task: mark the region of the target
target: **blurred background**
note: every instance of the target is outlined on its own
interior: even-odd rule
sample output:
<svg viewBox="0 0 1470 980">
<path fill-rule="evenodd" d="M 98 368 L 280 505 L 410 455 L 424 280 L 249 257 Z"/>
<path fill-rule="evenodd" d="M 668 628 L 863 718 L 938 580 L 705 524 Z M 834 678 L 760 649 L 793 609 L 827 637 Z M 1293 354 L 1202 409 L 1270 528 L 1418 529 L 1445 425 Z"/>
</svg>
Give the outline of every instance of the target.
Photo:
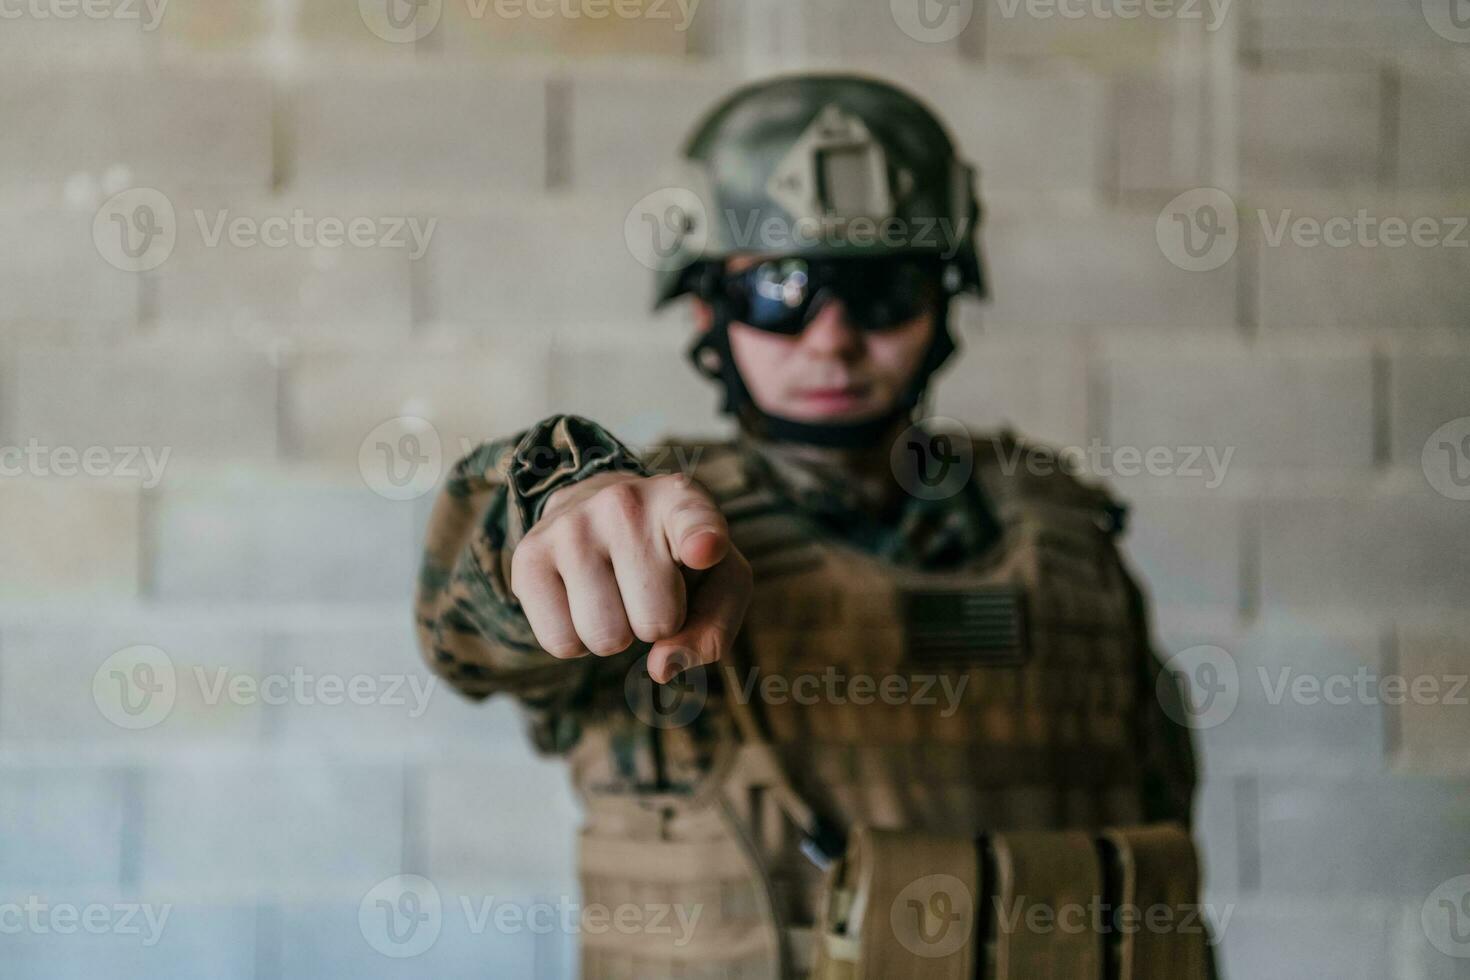
<svg viewBox="0 0 1470 980">
<path fill-rule="evenodd" d="M 1159 650 L 1197 683 L 1203 768 L 1198 831 L 1229 977 L 1470 978 L 1470 499 L 1470 4 L 1463 0 L 313 0 L 0 0 L 0 660 L 0 977 L 572 977 L 575 936 L 537 912 L 573 905 L 576 810 L 561 766 L 532 756 L 510 703 L 470 704 L 429 680 L 413 641 L 409 601 L 434 484 L 465 449 L 558 411 L 592 416 L 636 447 L 665 434 L 723 434 L 714 392 L 682 362 L 687 312 L 646 313 L 652 278 L 637 240 L 682 136 L 701 111 L 740 81 L 792 68 L 862 69 L 928 98 L 980 168 L 993 303 L 960 310 L 966 351 L 942 379 L 933 412 L 1080 449 L 1133 509 L 1126 548 L 1152 589 Z M 440 897 L 427 947 L 383 933 L 383 882 L 422 874 Z"/>
</svg>

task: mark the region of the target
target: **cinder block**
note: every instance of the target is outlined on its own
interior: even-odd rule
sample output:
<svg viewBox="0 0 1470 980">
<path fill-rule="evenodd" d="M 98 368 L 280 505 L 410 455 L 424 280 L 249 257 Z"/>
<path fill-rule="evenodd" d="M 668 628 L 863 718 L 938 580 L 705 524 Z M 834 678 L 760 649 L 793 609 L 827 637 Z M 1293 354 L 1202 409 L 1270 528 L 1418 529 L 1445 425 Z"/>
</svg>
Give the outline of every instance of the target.
<svg viewBox="0 0 1470 980">
<path fill-rule="evenodd" d="M 396 199 L 400 195 L 514 193 L 539 190 L 545 185 L 547 107 L 544 75 L 528 70 L 510 72 L 373 64 L 360 70 L 312 72 L 289 92 L 291 147 L 290 188 L 311 191 L 328 190 Z"/>
<path fill-rule="evenodd" d="M 393 418 L 405 415 L 428 419 L 439 439 L 444 470 L 484 439 L 508 435 L 548 415 L 554 402 L 548 395 L 548 367 L 545 345 L 539 338 L 506 336 L 485 345 L 441 353 L 412 350 L 367 353 L 309 352 L 290 358 L 285 369 L 284 407 L 289 456 L 357 463 L 360 451 L 376 427 Z M 599 383 L 606 385 L 610 376 L 602 375 Z"/>
<path fill-rule="evenodd" d="M 1135 446 L 1146 452 L 1153 447 L 1210 447 L 1233 468 L 1307 467 L 1366 471 L 1373 463 L 1372 365 L 1366 348 L 1314 355 L 1232 347 L 1209 349 L 1196 345 L 1195 352 L 1151 353 L 1129 350 L 1112 353 L 1107 362 L 1109 385 L 1108 441 L 1115 446 Z"/>
<path fill-rule="evenodd" d="M 123 168 L 134 186 L 155 187 L 166 192 L 180 187 L 265 188 L 270 184 L 272 150 L 270 85 L 267 78 L 228 69 L 205 71 L 88 69 L 16 72 L 0 86 L 0 117 L 9 131 L 31 133 L 33 138 L 0 144 L 0 186 L 59 189 L 71 175 L 82 172 L 100 176 L 111 169 Z"/>
<path fill-rule="evenodd" d="M 1055 340 L 1028 340 L 1005 335 L 988 335 L 975 330 L 962 337 L 963 349 L 957 352 L 938 379 L 934 409 L 936 414 L 954 418 L 981 432 L 1009 426 L 1025 438 L 1058 446 L 1086 446 L 1088 433 L 1086 365 L 1085 350 L 1078 340 L 1061 337 Z"/>
<path fill-rule="evenodd" d="M 500 881 L 501 890 L 570 894 L 575 890 L 576 834 L 580 820 L 571 789 L 570 776 L 563 760 L 537 758 L 528 745 L 520 759 L 497 759 L 496 763 L 468 771 L 460 766 L 433 766 L 424 772 L 423 829 L 430 878 Z"/>
<path fill-rule="evenodd" d="M 595 419 L 632 448 L 649 446 L 666 436 L 728 436 L 732 430 L 729 421 L 718 414 L 721 388 L 698 375 L 682 354 L 689 335 L 664 324 L 670 332 L 654 337 L 624 336 L 616 347 L 582 344 L 558 346 L 553 353 L 549 402 L 557 412 L 568 412 Z"/>
<path fill-rule="evenodd" d="M 384 877 L 399 872 L 403 843 L 403 783 L 401 767 L 388 763 L 200 760 L 150 769 L 145 775 L 143 828 L 138 859 L 143 887 L 153 891 L 188 888 L 231 889 L 236 894 L 280 894 L 289 890 L 333 886 L 367 889 Z"/>
<path fill-rule="evenodd" d="M 287 483 L 202 483 L 161 492 L 152 521 L 150 594 L 159 599 L 308 601 L 323 602 L 382 600 L 408 602 L 417 573 L 421 542 L 413 541 L 413 511 L 408 504 L 378 496 L 365 483 L 324 484 L 303 481 Z"/>
<path fill-rule="evenodd" d="M 1219 124 L 1199 107 L 1206 96 L 1206 76 L 1202 70 L 1171 72 L 1127 72 L 1116 75 L 1113 82 L 1117 116 L 1116 141 L 1118 186 L 1124 193 L 1156 191 L 1166 189 L 1177 191 L 1209 184 L 1205 152 L 1211 136 Z"/>
<path fill-rule="evenodd" d="M 626 0 L 620 3 L 583 2 L 572 4 L 539 3 L 534 0 L 446 0 L 437 33 L 429 36 L 427 43 L 453 57 L 503 58 L 508 55 L 535 54 L 560 57 L 681 56 L 688 50 L 690 27 L 700 8 L 692 2 L 648 0 Z"/>
<path fill-rule="evenodd" d="M 520 719 L 509 698 L 479 705 L 462 698 L 448 683 L 432 675 L 421 657 L 410 617 L 397 616 L 388 624 L 357 627 L 331 626 L 274 633 L 269 638 L 263 674 L 291 680 L 291 697 L 265 707 L 267 731 L 273 742 L 306 750 L 326 747 L 334 751 L 401 754 L 409 751 L 418 757 L 487 759 L 503 747 L 518 758 L 525 740 Z"/>
<path fill-rule="evenodd" d="M 1333 780 L 1296 774 L 1262 776 L 1260 801 L 1261 889 L 1268 896 L 1311 898 L 1320 896 L 1409 897 L 1426 895 L 1446 877 L 1446 862 L 1464 858 L 1466 833 L 1470 831 L 1470 801 L 1461 782 L 1392 775 Z"/>
<path fill-rule="evenodd" d="M 1241 171 L 1247 187 L 1320 188 L 1374 187 L 1379 179 L 1380 132 L 1382 105 L 1382 82 L 1377 72 L 1249 72 L 1241 80 Z"/>
<path fill-rule="evenodd" d="M 90 887 L 105 891 L 119 886 L 127 805 L 126 773 L 122 770 L 9 764 L 4 768 L 0 786 L 0 885 L 9 901 L 33 888 L 56 894 L 81 892 Z"/>
<path fill-rule="evenodd" d="M 1144 4 L 1129 9 L 1128 5 L 1087 5 L 1047 0 L 1000 0 L 978 6 L 976 17 L 985 16 L 985 52 L 987 60 L 1005 58 L 1080 58 L 1103 68 L 1165 63 L 1184 37 L 1226 29 L 1236 12 L 1230 3 Z"/>
<path fill-rule="evenodd" d="M 983 314 L 985 321 L 1003 327 L 1166 327 L 1171 330 L 1232 331 L 1236 322 L 1238 257 L 1216 269 L 1202 272 L 1185 271 L 1170 263 L 1156 241 L 1155 216 L 1126 213 L 1041 214 L 1033 213 L 1000 213 L 981 229 L 994 298 Z"/>
<path fill-rule="evenodd" d="M 33 477 L 0 480 L 0 550 L 7 558 L 0 566 L 0 593 L 9 598 L 76 596 L 133 597 L 139 591 L 140 539 L 140 492 L 136 486 L 108 486 L 77 478 Z"/>
<path fill-rule="evenodd" d="M 437 234 L 431 216 L 380 202 L 336 203 L 298 196 L 244 203 L 221 195 L 179 195 L 175 205 L 178 233 L 175 250 L 155 272 L 157 319 L 179 332 L 203 323 L 206 329 L 245 331 L 259 323 L 302 325 L 310 329 L 396 325 L 406 330 L 412 321 L 411 268 L 435 247 Z M 347 232 L 357 226 L 357 245 Z"/>
<path fill-rule="evenodd" d="M 241 745 L 259 738 L 262 706 L 259 698 L 234 690 L 235 677 L 259 679 L 262 669 L 261 637 L 255 631 L 222 627 L 198 629 L 159 616 L 142 622 L 100 621 L 86 626 L 17 628 L 7 633 L 0 653 L 7 682 L 0 691 L 0 741 L 7 745 L 39 747 L 58 743 L 110 750 L 193 749 L 204 743 Z M 129 664 L 109 660 L 115 654 L 135 646 L 157 647 L 169 660 L 152 675 L 136 674 Z M 120 727 L 117 718 L 136 718 L 138 727 Z M 157 709 L 141 683 L 156 687 Z"/>
<path fill-rule="evenodd" d="M 11 338 L 24 326 L 46 340 L 56 340 L 57 331 L 87 329 L 119 337 L 138 323 L 142 276 L 116 268 L 105 261 L 93 237 L 93 210 L 81 210 L 32 210 L 8 212 L 3 218 L 7 225 L 25 230 L 5 243 L 4 261 L 0 263 L 0 321 Z"/>
<path fill-rule="evenodd" d="M 626 197 L 628 202 L 667 183 L 661 175 L 670 174 L 695 123 L 737 87 L 733 74 L 702 71 L 645 71 L 636 72 L 582 71 L 570 79 L 570 185 L 579 191 L 616 192 Z"/>
<path fill-rule="evenodd" d="M 933 70 L 906 76 L 903 81 L 928 100 L 949 128 L 968 160 L 980 168 L 979 191 L 1040 190 L 1079 192 L 1076 196 L 1088 198 L 1103 186 L 1108 139 L 1107 89 L 1098 76 L 1075 68 L 1028 72 L 996 68 L 984 70 Z"/>
<path fill-rule="evenodd" d="M 120 899 L 113 893 L 99 891 L 91 894 L 49 895 L 46 933 L 28 929 L 6 937 L 6 978 L 63 978 L 103 976 L 120 980 L 180 980 L 203 976 L 225 980 L 251 980 L 256 974 L 256 909 L 247 905 L 201 904 L 171 900 L 169 896 L 130 896 Z M 72 906 L 79 912 L 74 931 L 63 933 L 52 928 L 52 922 L 69 923 L 68 918 L 52 919 L 61 905 Z M 101 916 L 106 928 L 99 934 L 89 933 L 82 925 L 85 915 Z M 86 912 L 93 905 L 104 906 L 105 912 Z"/>
<path fill-rule="evenodd" d="M 387 934 L 388 920 L 372 918 L 393 913 L 392 908 L 374 907 L 360 920 L 360 895 L 347 896 L 339 903 L 290 904 L 281 907 L 280 976 L 283 980 L 312 980 L 323 977 L 369 976 L 407 980 L 429 974 L 437 976 L 509 976 L 547 980 L 571 975 L 546 973 L 538 950 L 556 936 L 532 933 L 525 919 L 502 918 L 498 928 L 494 914 L 503 904 L 526 910 L 534 898 L 500 893 L 479 894 L 434 880 L 440 902 L 438 914 L 426 909 L 427 918 L 413 925 L 400 918 Z M 367 941 L 368 934 L 386 950 L 395 951 L 394 936 L 404 942 L 403 950 L 417 949 L 422 940 L 418 931 L 438 927 L 433 943 L 415 955 L 392 958 Z M 539 930 L 547 924 L 544 914 L 535 922 Z"/>
<path fill-rule="evenodd" d="M 11 443 L 24 446 L 31 438 L 48 447 L 71 446 L 81 453 L 94 446 L 106 449 L 117 467 L 124 467 L 126 451 L 148 449 L 167 479 L 167 462 L 184 463 L 200 458 L 270 458 L 276 451 L 276 384 L 274 368 L 264 355 L 178 344 L 106 349 L 27 349 L 13 358 L 10 404 L 14 407 L 2 428 Z"/>
<path fill-rule="evenodd" d="M 625 221 L 636 202 L 615 197 L 585 198 L 578 196 L 540 199 L 460 216 L 446 216 L 440 223 L 427 264 L 429 320 L 453 324 L 494 324 L 509 332 L 540 331 L 549 326 L 572 334 L 593 335 L 611 324 L 647 324 L 654 293 L 654 272 L 636 259 L 625 235 Z"/>
<path fill-rule="evenodd" d="M 1470 354 L 1441 353 L 1437 354 L 1407 352 L 1393 358 L 1389 371 L 1391 390 L 1390 408 L 1392 455 L 1397 464 L 1418 468 L 1422 463 L 1426 441 L 1441 426 L 1458 418 L 1470 416 Z"/>
<path fill-rule="evenodd" d="M 1241 606 L 1241 578 L 1244 517 L 1241 504 L 1219 495 L 1178 496 L 1136 493 L 1127 482 L 1114 481 L 1119 495 L 1130 507 L 1123 545 L 1146 592 L 1156 604 L 1235 610 Z"/>
<path fill-rule="evenodd" d="M 1461 637 L 1448 631 L 1401 628 L 1398 635 L 1396 672 L 1404 678 L 1408 695 L 1397 698 L 1404 703 L 1391 707 L 1398 740 L 1396 764 L 1408 770 L 1462 776 L 1470 775 L 1470 754 L 1464 750 L 1470 743 L 1470 645 Z"/>
<path fill-rule="evenodd" d="M 1261 590 L 1263 604 L 1269 607 L 1400 611 L 1462 608 L 1465 582 L 1470 580 L 1470 557 L 1460 545 L 1465 521 L 1464 502 L 1447 499 L 1424 487 L 1410 492 L 1347 498 L 1282 499 L 1261 501 Z"/>
<path fill-rule="evenodd" d="M 7 19 L 5 32 L 0 33 L 0 54 L 6 66 L 49 67 L 59 63 L 86 64 L 104 60 L 124 61 L 143 57 L 157 38 L 157 27 L 152 31 L 145 30 L 145 25 L 164 23 L 152 17 L 144 3 L 128 4 L 116 3 L 107 8 L 110 14 L 132 11 L 133 16 L 127 17 L 113 15 L 97 18 L 78 16 L 67 19 L 49 16 L 54 7 L 25 5 L 9 9 L 21 14 Z M 31 13 L 35 8 L 49 15 L 42 17 Z"/>
<path fill-rule="evenodd" d="M 1258 317 L 1263 330 L 1280 331 L 1322 327 L 1378 329 L 1435 328 L 1461 329 L 1470 301 L 1470 277 L 1463 275 L 1470 253 L 1470 229 L 1463 224 L 1464 208 L 1449 202 L 1346 198 L 1333 205 L 1255 210 L 1242 225 L 1262 246 L 1257 249 Z M 1340 248 L 1314 237 L 1311 230 L 1337 218 L 1332 233 Z M 1418 246 L 1410 236 L 1417 221 L 1421 227 Z M 1307 234 L 1293 239 L 1293 227 Z M 1362 233 L 1354 230 L 1362 214 Z"/>
<path fill-rule="evenodd" d="M 1357 63 L 1361 65 L 1388 54 L 1401 55 L 1406 51 L 1444 46 L 1445 40 L 1430 30 L 1424 12 L 1429 5 L 1418 2 L 1376 2 L 1372 0 L 1253 0 L 1239 4 L 1250 28 L 1243 35 L 1246 51 L 1266 59 L 1292 60 L 1298 63 L 1309 58 L 1318 63 L 1329 58 L 1336 64 Z"/>
<path fill-rule="evenodd" d="M 1235 689 L 1236 707 L 1218 724 L 1198 733 L 1207 752 L 1206 763 L 1218 773 L 1375 773 L 1381 769 L 1386 746 L 1385 723 L 1386 708 L 1380 683 L 1391 670 L 1382 662 L 1380 637 L 1370 632 L 1332 630 L 1308 623 L 1259 623 L 1234 639 L 1216 643 L 1230 655 L 1236 670 L 1235 679 L 1220 679 Z"/>
<path fill-rule="evenodd" d="M 1393 976 L 1389 913 L 1382 904 L 1333 896 L 1314 901 L 1265 899 L 1238 906 L 1224 935 L 1222 969 L 1225 976 L 1266 980 L 1287 980 L 1298 975 L 1298 964 L 1310 964 L 1315 974 L 1348 980 L 1378 980 Z"/>
<path fill-rule="evenodd" d="M 1470 157 L 1470 123 L 1464 110 L 1466 78 L 1463 74 L 1443 74 L 1433 75 L 1408 72 L 1399 78 L 1397 176 L 1399 184 L 1406 187 L 1427 187 L 1461 191 L 1470 184 L 1464 161 Z"/>
</svg>

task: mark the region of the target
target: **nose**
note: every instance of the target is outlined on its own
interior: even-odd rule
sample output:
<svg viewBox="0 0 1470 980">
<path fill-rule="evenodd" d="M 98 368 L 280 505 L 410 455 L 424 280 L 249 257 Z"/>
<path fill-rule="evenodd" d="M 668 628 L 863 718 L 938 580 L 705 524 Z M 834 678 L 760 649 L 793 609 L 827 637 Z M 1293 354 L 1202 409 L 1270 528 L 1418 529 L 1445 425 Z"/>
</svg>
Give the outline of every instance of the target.
<svg viewBox="0 0 1470 980">
<path fill-rule="evenodd" d="M 844 302 L 839 297 L 829 296 L 819 307 L 800 335 L 800 343 L 803 348 L 814 354 L 830 356 L 834 355 L 850 359 L 860 355 L 863 349 L 864 339 L 862 333 L 849 320 Z"/>
</svg>

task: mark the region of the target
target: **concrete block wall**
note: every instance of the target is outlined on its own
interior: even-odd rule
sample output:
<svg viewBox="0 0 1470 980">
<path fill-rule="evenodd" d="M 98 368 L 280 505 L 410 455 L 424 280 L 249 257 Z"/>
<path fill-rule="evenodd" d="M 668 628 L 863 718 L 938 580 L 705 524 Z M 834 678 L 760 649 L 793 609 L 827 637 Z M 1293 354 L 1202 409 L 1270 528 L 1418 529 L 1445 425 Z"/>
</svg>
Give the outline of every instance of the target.
<svg viewBox="0 0 1470 980">
<path fill-rule="evenodd" d="M 732 84 L 782 68 L 861 68 L 904 83 L 934 102 L 982 173 L 993 303 L 958 310 L 965 351 L 939 384 L 933 412 L 1078 448 L 1133 507 L 1127 549 L 1152 594 L 1159 649 L 1234 707 L 1202 709 L 1200 834 L 1229 976 L 1414 980 L 1470 976 L 1458 876 L 1470 875 L 1470 709 L 1455 679 L 1469 674 L 1470 401 L 1470 33 L 1449 0 L 1159 3 L 998 0 L 953 5 L 938 23 L 881 0 L 643 0 L 597 19 L 592 0 L 554 7 L 443 0 L 404 26 L 381 0 L 358 4 L 197 0 L 95 7 L 95 17 L 53 0 L 28 6 L 0 34 L 0 290 L 0 882 L 0 926 L 33 915 L 0 938 L 3 977 L 573 975 L 575 935 L 487 927 L 483 904 L 573 903 L 575 805 L 560 766 L 532 756 L 510 704 L 466 704 L 418 667 L 407 606 L 434 480 L 466 447 L 560 409 L 594 416 L 637 445 L 668 432 L 722 434 L 715 394 L 682 363 L 683 313 L 648 314 L 649 277 L 624 235 L 641 197 L 669 184 L 666 167 L 689 123 Z M 379 914 L 404 898 L 395 875 L 425 876 L 442 902 L 433 946 L 402 959 Z M 130 256 L 121 246 L 167 226 L 172 248 Z M 1401 677 L 1426 695 L 1390 704 L 1378 682 Z"/>
</svg>

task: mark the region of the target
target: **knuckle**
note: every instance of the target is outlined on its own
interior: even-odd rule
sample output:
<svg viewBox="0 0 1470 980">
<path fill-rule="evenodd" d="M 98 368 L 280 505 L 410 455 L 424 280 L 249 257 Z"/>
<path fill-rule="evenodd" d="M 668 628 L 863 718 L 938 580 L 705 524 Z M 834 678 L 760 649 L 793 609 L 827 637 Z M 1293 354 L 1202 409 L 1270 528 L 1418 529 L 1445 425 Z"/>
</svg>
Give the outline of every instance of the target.
<svg viewBox="0 0 1470 980">
<path fill-rule="evenodd" d="M 575 659 L 583 654 L 584 650 L 580 643 L 573 639 L 560 638 L 550 643 L 543 644 L 543 649 L 554 658 L 561 659 Z"/>
<path fill-rule="evenodd" d="M 675 634 L 682 624 L 674 621 L 672 617 L 662 618 L 653 616 L 631 621 L 631 628 L 638 639 L 647 642 L 655 642 L 669 637 Z"/>
<path fill-rule="evenodd" d="M 635 524 L 642 520 L 646 509 L 643 495 L 633 482 L 629 481 L 610 485 L 599 492 L 592 500 L 600 515 L 621 524 Z"/>
<path fill-rule="evenodd" d="M 609 656 L 622 652 L 632 643 L 634 638 L 629 630 L 595 633 L 582 637 L 587 649 L 597 656 Z"/>
</svg>

